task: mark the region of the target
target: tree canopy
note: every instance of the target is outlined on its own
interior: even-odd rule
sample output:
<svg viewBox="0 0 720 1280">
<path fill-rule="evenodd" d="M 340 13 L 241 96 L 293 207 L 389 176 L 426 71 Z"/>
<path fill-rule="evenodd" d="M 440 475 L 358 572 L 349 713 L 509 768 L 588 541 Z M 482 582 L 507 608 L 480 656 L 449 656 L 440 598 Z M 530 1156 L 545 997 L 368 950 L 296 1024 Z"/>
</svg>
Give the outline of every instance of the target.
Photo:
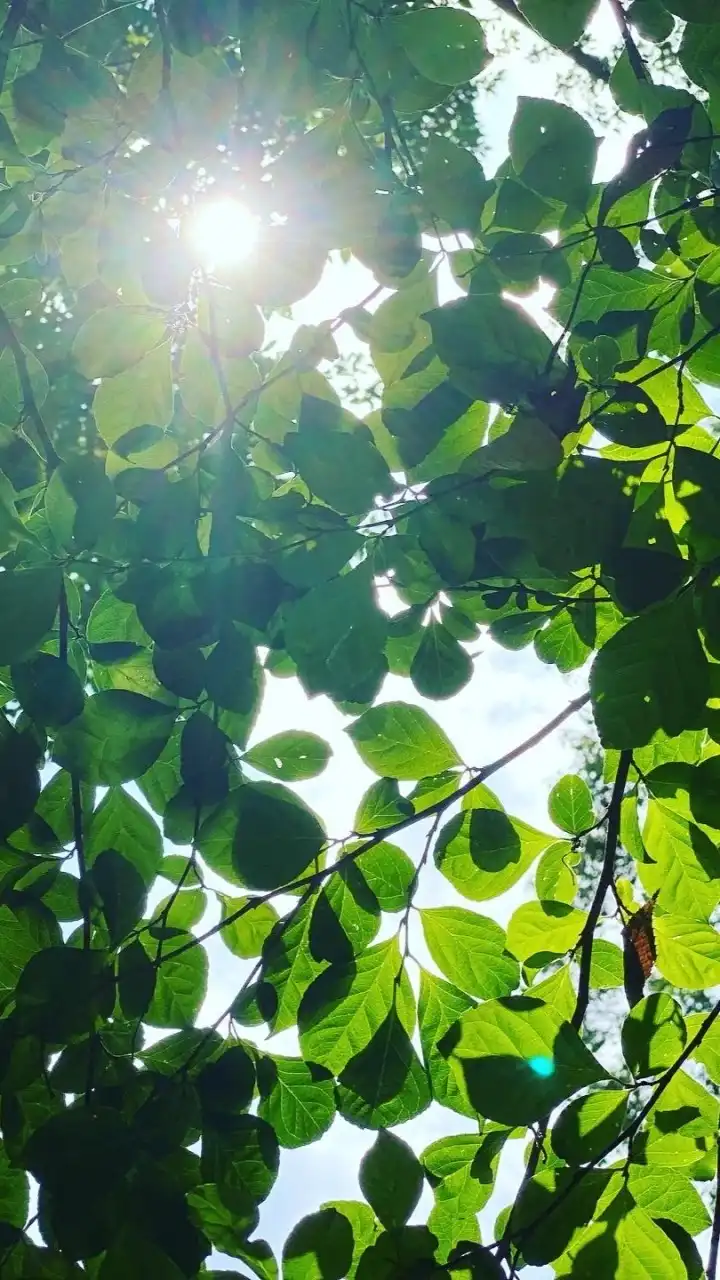
<svg viewBox="0 0 720 1280">
<path fill-rule="evenodd" d="M 503 0 L 499 7 L 604 85 L 638 125 L 618 173 L 597 182 L 598 136 L 584 115 L 555 99 L 519 98 L 504 160 L 491 176 L 477 159 L 472 83 L 492 65 L 484 26 L 467 5 L 397 0 L 9 0 L 0 7 L 0 1267 L 3 1280 L 188 1280 L 237 1268 L 262 1280 L 510 1280 L 526 1265 L 588 1280 L 716 1280 L 720 1211 L 709 1189 L 718 1172 L 720 988 L 720 431 L 712 410 L 720 384 L 720 11 L 715 0 L 606 0 L 621 51 L 610 65 L 587 45 L 593 0 Z M 480 638 L 574 675 L 571 697 L 511 751 L 464 760 L 427 703 L 466 697 Z M 318 1141 L 339 1117 L 372 1133 L 355 1199 L 323 1203 L 295 1224 L 278 1258 L 257 1230 L 285 1152 Z M 377 776 L 343 830 L 330 833 L 296 786 L 323 774 L 333 745 L 294 722 L 264 741 L 253 731 L 269 684 L 287 678 L 337 707 L 358 760 Z M 555 780 L 544 831 L 507 812 L 488 782 L 590 708 L 608 797 L 600 806 L 580 775 Z M 234 266 L 204 261 L 192 236 L 193 217 L 236 200 L 257 220 L 255 250 Z M 331 262 L 360 262 L 374 278 L 366 299 L 314 325 L 282 326 Z M 349 328 L 380 389 L 380 404 L 361 420 L 337 392 L 338 332 Z M 506 1142 L 527 1136 L 525 1169 L 489 1236 L 478 1229 Z M 202 1024 L 211 942 L 244 974 L 215 1024 Z M 617 988 L 619 1063 L 608 1063 L 587 1016 L 596 993 Z M 416 1152 L 397 1129 L 433 1105 L 447 1109 L 446 1135 Z M 448 884 L 450 905 L 418 906 L 415 898 L 432 863 Z M 493 917 L 495 900 L 527 887 L 505 930 Z M 276 1053 L 271 1034 L 295 1030 L 295 1053 Z M 407 699 L 387 695 L 388 674 L 406 680 Z M 425 1187 L 433 1200 L 425 1222 L 416 1211 Z M 546 310 L 525 305 L 542 284 Z"/>
</svg>

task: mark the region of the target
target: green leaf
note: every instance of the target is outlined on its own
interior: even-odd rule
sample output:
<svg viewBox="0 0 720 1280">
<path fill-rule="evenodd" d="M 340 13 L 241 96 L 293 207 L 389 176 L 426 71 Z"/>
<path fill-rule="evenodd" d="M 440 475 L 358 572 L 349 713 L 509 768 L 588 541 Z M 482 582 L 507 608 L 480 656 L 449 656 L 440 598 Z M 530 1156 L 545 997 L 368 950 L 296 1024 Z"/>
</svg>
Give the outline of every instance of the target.
<svg viewBox="0 0 720 1280">
<path fill-rule="evenodd" d="M 421 9 L 394 20 L 393 29 L 397 39 L 418 71 L 429 80 L 444 85 L 460 85 L 472 79 L 483 70 L 488 60 L 481 23 L 471 14 L 455 8 L 442 9 Z"/>
<path fill-rule="evenodd" d="M 0 929 L 2 933 L 2 945 L 0 949 L 0 995 L 5 996 L 13 992 L 20 975 L 31 958 L 44 949 L 60 944 L 60 934 L 55 921 L 47 912 L 38 907 L 19 905 L 14 909 L 0 904 Z"/>
<path fill-rule="evenodd" d="M 177 930 L 189 931 L 201 921 L 207 907 L 208 897 L 203 889 L 196 887 L 176 891 L 162 899 L 152 913 L 153 922 L 150 928 L 151 937 L 160 938 L 171 936 Z"/>
<path fill-rule="evenodd" d="M 459 692 L 471 678 L 473 670 L 472 660 L 467 652 L 447 629 L 439 623 L 431 622 L 423 629 L 421 641 L 411 664 L 410 673 L 414 685 L 420 695 L 434 699 L 448 698 Z"/>
<path fill-rule="evenodd" d="M 494 808 L 478 808 L 451 818 L 439 832 L 434 853 L 436 866 L 463 896 L 474 901 L 485 901 L 503 893 L 518 881 L 530 867 L 537 856 L 553 843 L 553 837 L 542 833 Z"/>
<path fill-rule="evenodd" d="M 44 948 L 29 959 L 18 982 L 16 1000 L 19 1017 L 27 1030 L 52 1043 L 61 1044 L 68 1039 L 84 1035 L 93 1029 L 98 1018 L 109 1016 L 114 1002 L 111 974 L 107 968 L 105 956 L 100 952 L 83 951 L 70 947 L 59 946 Z"/>
<path fill-rule="evenodd" d="M 593 1161 L 618 1137 L 624 1126 L 629 1095 L 626 1091 L 613 1088 L 589 1094 L 585 1097 L 571 1101 L 563 1110 L 553 1126 L 551 1137 L 553 1152 L 568 1164 L 578 1165 Z"/>
<path fill-rule="evenodd" d="M 28 662 L 12 664 L 11 677 L 15 692 L 25 712 L 38 723 L 52 727 L 60 726 L 75 718 L 82 711 L 84 699 L 82 685 L 77 675 L 69 665 L 50 654 L 41 652 Z"/>
<path fill-rule="evenodd" d="M 124 436 L 139 427 L 154 426 L 164 429 L 171 420 L 173 411 L 173 388 L 170 344 L 163 343 L 149 351 L 130 367 L 112 377 L 105 375 L 93 395 L 92 410 L 98 432 L 109 448 L 113 448 Z M 89 357 L 92 362 L 95 358 L 94 353 Z"/>
<path fill-rule="evenodd" d="M 428 1226 L 437 1237 L 439 1246 L 438 1260 L 447 1260 L 453 1249 L 459 1245 L 463 1248 L 466 1241 L 480 1241 L 477 1215 L 487 1202 L 492 1192 L 499 1157 L 505 1142 L 507 1131 L 495 1129 L 482 1136 L 471 1134 L 461 1134 L 437 1140 L 423 1151 L 420 1158 L 427 1172 L 434 1191 L 434 1206 L 428 1220 Z"/>
<path fill-rule="evenodd" d="M 249 1197 L 244 1201 L 236 1191 L 232 1210 L 224 1202 L 215 1183 L 198 1184 L 186 1197 L 194 1219 L 209 1241 L 219 1250 L 232 1257 L 243 1256 L 247 1245 L 247 1235 L 257 1226 L 257 1210 Z"/>
<path fill-rule="evenodd" d="M 595 820 L 592 795 L 586 781 L 578 775 L 566 775 L 557 782 L 551 790 L 548 802 L 548 809 L 551 820 L 564 831 L 576 836 L 586 831 L 593 825 Z"/>
<path fill-rule="evenodd" d="M 208 961 L 206 952 L 191 934 L 176 933 L 166 944 L 157 943 L 147 935 L 142 935 L 142 942 L 152 961 L 157 964 L 157 956 L 161 954 L 161 963 L 157 970 L 154 992 L 145 1019 L 151 1026 L 166 1028 L 183 1028 L 192 1026 L 205 999 L 208 973 Z"/>
<path fill-rule="evenodd" d="M 372 708 L 357 719 L 347 730 L 365 764 L 380 776 L 408 780 L 413 780 L 437 773 L 461 763 L 456 751 L 444 733 L 423 709 L 400 702 L 388 702 Z"/>
<path fill-rule="evenodd" d="M 133 865 L 114 849 L 105 849 L 95 859 L 92 872 L 92 883 L 100 899 L 103 914 L 111 943 L 116 945 L 125 938 L 142 916 L 145 903 L 146 891 L 144 880 Z"/>
<path fill-rule="evenodd" d="M 406 852 L 399 847 L 387 841 L 382 841 L 358 856 L 355 864 L 383 912 L 395 912 L 403 910 L 407 905 L 415 877 L 415 866 Z"/>
<path fill-rule="evenodd" d="M 350 964 L 334 964 L 314 981 L 302 999 L 298 1016 L 300 1041 L 304 1056 L 338 1074 L 356 1054 L 365 1048 L 397 1003 L 403 1025 L 412 1024 L 414 1016 L 414 1004 L 409 990 L 407 977 L 401 972 L 401 959 L 397 939 L 375 945 Z"/>
<path fill-rule="evenodd" d="M 360 834 L 370 834 L 386 827 L 392 826 L 412 816 L 414 811 L 412 804 L 400 794 L 397 781 L 393 778 L 382 778 L 372 784 L 365 793 L 358 807 L 354 821 L 354 830 Z"/>
<path fill-rule="evenodd" d="M 709 1078 L 717 1084 L 720 1075 L 720 1029 L 716 1021 L 708 1029 L 699 1045 L 693 1051 L 692 1057 L 703 1065 L 708 1073 Z M 704 1020 L 704 1013 L 691 1013 L 686 1018 L 687 1037 L 692 1040 Z"/>
<path fill-rule="evenodd" d="M 575 208 L 584 209 L 590 194 L 596 161 L 598 144 L 590 125 L 572 109 L 551 99 L 535 99 L 520 96 L 511 128 L 509 142 L 510 154 L 515 171 L 525 184 L 540 195 L 558 200 Z"/>
<path fill-rule="evenodd" d="M 690 597 L 686 595 L 676 601 L 662 605 L 631 621 L 607 641 L 596 658 L 591 671 L 591 685 L 595 718 L 604 746 L 625 749 L 646 745 L 660 728 L 672 737 L 701 723 L 709 690 L 708 664 L 697 633 Z"/>
<path fill-rule="evenodd" d="M 230 755 L 230 744 L 227 737 L 213 720 L 199 709 L 192 714 L 182 727 L 180 743 L 180 776 L 185 789 L 189 806 L 195 811 L 219 803 L 226 797 L 229 786 L 228 774 Z"/>
<path fill-rule="evenodd" d="M 292 1230 L 285 1243 L 283 1250 L 283 1280 L 340 1280 L 347 1275 L 353 1255 L 353 1231 L 348 1219 L 336 1209 L 329 1207 L 303 1218 Z"/>
<path fill-rule="evenodd" d="M 317 1064 L 297 1058 L 276 1056 L 261 1058 L 258 1067 L 258 1084 L 260 1092 L 259 1115 L 271 1124 L 282 1147 L 293 1149 L 318 1140 L 329 1128 L 334 1119 L 336 1110 L 334 1088 L 331 1074 Z"/>
<path fill-rule="evenodd" d="M 0 637 L 0 667 L 23 660 L 36 649 L 53 625 L 58 607 L 63 577 L 59 568 L 50 564 L 21 569 L 6 569 L 0 576 L 0 614 L 4 620 Z"/>
<path fill-rule="evenodd" d="M 360 424 L 354 431 L 341 431 L 319 422 L 307 424 L 303 421 L 300 432 L 291 437 L 285 446 L 300 474 L 314 495 L 337 511 L 353 516 L 361 516 L 372 507 L 378 494 L 391 490 L 392 484 L 386 463 L 373 443 L 369 430 Z"/>
<path fill-rule="evenodd" d="M 602 938 L 593 940 L 590 975 L 591 986 L 596 989 L 613 989 L 623 985 L 623 957 L 621 949 L 615 944 Z"/>
<path fill-rule="evenodd" d="M 436 1268 L 434 1262 L 437 1239 L 426 1226 L 414 1225 L 381 1233 L 375 1243 L 366 1252 L 360 1263 L 357 1274 L 359 1280 L 390 1280 L 397 1276 L 423 1274 Z"/>
<path fill-rule="evenodd" d="M 309 944 L 309 933 L 312 914 L 312 903 L 305 903 L 293 914 L 293 918 L 284 927 L 280 922 L 265 942 L 263 949 L 263 975 L 264 983 L 259 992 L 260 1003 L 275 1033 L 296 1024 L 301 998 L 325 966 L 314 958 Z"/>
<path fill-rule="evenodd" d="M 238 629 L 233 628 L 225 630 L 207 658 L 204 669 L 206 690 L 211 699 L 217 706 L 246 716 L 252 712 L 256 697 L 255 678 L 256 655 L 254 644 L 248 635 Z"/>
<path fill-rule="evenodd" d="M 523 964 L 537 956 L 566 954 L 576 946 L 588 914 L 563 902 L 547 901 L 533 901 L 522 905 L 515 912 L 509 922 L 507 940 L 509 949 Z"/>
<path fill-rule="evenodd" d="M 435 217 L 439 218 L 454 230 L 473 234 L 478 225 L 481 212 L 491 190 L 478 161 L 472 152 L 440 134 L 433 134 L 429 139 L 420 170 L 420 180 L 424 201 Z M 448 448 L 448 441 L 440 441 L 439 449 Z M 458 461 L 470 453 L 460 453 Z"/>
<path fill-rule="evenodd" d="M 29 1199 L 28 1179 L 24 1170 L 12 1166 L 4 1146 L 0 1143 L 0 1222 L 19 1228 L 24 1228 L 27 1219 Z"/>
<path fill-rule="evenodd" d="M 464 1079 L 458 1063 L 444 1056 L 439 1047 L 444 1036 L 462 1014 L 474 1007 L 474 1002 L 459 989 L 421 968 L 418 1013 L 420 1041 L 434 1100 L 466 1116 L 474 1117 L 475 1112 L 468 1099 Z"/>
<path fill-rule="evenodd" d="M 222 907 L 221 921 L 225 922 L 238 912 L 244 911 L 243 915 L 229 923 L 223 925 L 220 936 L 225 945 L 232 954 L 242 959 L 251 959 L 261 955 L 264 944 L 279 920 L 278 914 L 272 903 L 247 897 L 233 898 L 223 895 L 221 899 Z"/>
<path fill-rule="evenodd" d="M 580 40 L 593 9 L 593 0 L 520 0 L 519 8 L 527 19 L 544 38 L 561 49 L 567 49 Z"/>
<path fill-rule="evenodd" d="M 423 1186 L 423 1172 L 421 1164 L 409 1146 L 401 1139 L 388 1131 L 381 1131 L 372 1146 L 366 1153 L 360 1164 L 359 1181 L 362 1192 L 382 1224 L 387 1229 L 404 1226 L 417 1206 Z"/>
<path fill-rule="evenodd" d="M 153 961 L 139 941 L 134 941 L 120 951 L 118 963 L 118 993 L 121 1010 L 127 1019 L 138 1019 L 144 1017 L 148 1009 L 154 993 L 156 981 L 156 974 Z"/>
<path fill-rule="evenodd" d="M 364 1252 L 376 1239 L 380 1229 L 374 1214 L 368 1205 L 360 1201 L 334 1201 L 321 1205 L 323 1209 L 331 1208 L 335 1209 L 349 1220 L 353 1234 L 353 1253 L 352 1262 L 347 1271 L 348 1280 L 353 1280 L 360 1260 Z"/>
<path fill-rule="evenodd" d="M 309 694 L 324 692 L 335 699 L 346 702 L 368 703 L 375 698 L 388 668 L 384 652 L 389 620 L 378 609 L 369 560 L 350 571 L 320 583 L 287 608 L 284 634 L 287 651 L 296 664 L 301 681 Z M 319 547 L 335 548 L 336 558 L 327 571 L 320 562 L 321 575 L 335 574 L 357 548 L 356 537 L 352 536 L 350 545 L 339 540 L 336 533 L 335 538 L 327 538 L 310 557 L 313 563 L 317 561 Z"/>
<path fill-rule="evenodd" d="M 86 782 L 109 785 L 131 781 L 150 767 L 159 756 L 169 737 L 175 718 L 174 709 L 138 693 L 122 690 L 108 690 L 97 693 L 87 700 L 83 712 L 59 732 L 55 739 L 54 758 L 61 766 L 78 773 Z"/>
<path fill-rule="evenodd" d="M 669 0 L 665 7 L 669 12 L 689 22 L 713 24 L 720 20 L 714 7 L 709 4 L 707 0 Z"/>
<path fill-rule="evenodd" d="M 401 1019 L 395 1010 L 391 1010 L 366 1047 L 348 1063 L 338 1079 L 338 1103 L 340 1114 L 352 1124 L 376 1130 L 395 1126 L 415 1118 L 429 1106 L 431 1099 L 427 1077 Z"/>
<path fill-rule="evenodd" d="M 649 860 L 639 864 L 642 883 L 649 894 L 656 893 L 663 908 L 692 917 L 708 918 L 720 898 L 720 879 L 716 874 L 714 845 L 705 832 L 662 803 L 650 799 L 643 832 L 644 844 Z"/>
<path fill-rule="evenodd" d="M 520 396 L 534 387 L 552 359 L 552 347 L 550 341 L 519 306 L 502 298 L 485 295 L 458 299 L 425 314 L 424 319 L 430 324 L 435 351 L 439 357 L 452 370 L 454 382 L 473 399 L 504 401 L 509 379 L 513 379 L 514 395 Z"/>
<path fill-rule="evenodd" d="M 116 510 L 115 492 L 102 464 L 98 459 L 82 457 L 60 465 L 53 472 L 45 492 L 45 513 L 51 532 L 60 546 L 71 551 L 87 550 L 93 547 L 112 521 Z"/>
<path fill-rule="evenodd" d="M 159 829 L 146 810 L 120 786 L 109 789 L 92 815 L 86 829 L 85 856 L 88 867 L 92 867 L 96 859 L 103 850 L 114 849 L 124 857 L 140 874 L 146 886 L 150 885 L 160 869 L 162 858 L 162 837 Z"/>
<path fill-rule="evenodd" d="M 95 312 L 79 329 L 73 345 L 73 355 L 80 371 L 88 379 L 112 377 L 135 365 L 153 348 L 159 345 L 166 333 L 166 321 L 163 315 L 148 308 L 125 306 L 110 306 Z"/>
<path fill-rule="evenodd" d="M 515 996 L 489 1002 L 461 1016 L 457 1030 L 446 1037 L 448 1049 L 461 1065 L 471 1101 L 481 1115 L 511 1126 L 531 1124 L 583 1088 L 607 1078 L 605 1071 L 581 1041 L 576 1031 L 551 1008 L 531 996 Z"/>
<path fill-rule="evenodd" d="M 312 952 L 316 959 L 331 962 L 350 962 L 355 955 L 361 954 L 375 937 L 380 926 L 380 907 L 357 864 L 350 862 L 340 866 L 333 876 L 325 883 L 314 905 L 309 935 Z"/>
<path fill-rule="evenodd" d="M 642 1000 L 631 1009 L 622 1026 L 622 1043 L 623 1055 L 628 1066 L 635 1076 L 644 1077 L 656 1074 L 670 1067 L 678 1057 L 686 1043 L 687 1032 L 679 1005 L 668 995 L 653 993 Z"/>
<path fill-rule="evenodd" d="M 247 783 L 235 791 L 234 804 L 237 824 L 234 837 L 233 862 L 237 873 L 248 887 L 261 890 L 273 889 L 290 882 L 303 873 L 318 856 L 325 843 L 325 834 L 316 815 L 289 789 L 277 783 Z"/>
<path fill-rule="evenodd" d="M 215 1117 L 244 1112 L 251 1103 L 255 1089 L 256 1074 L 253 1059 L 242 1044 L 234 1044 L 203 1066 L 197 1077 L 196 1086 L 204 1112 Z"/>
<path fill-rule="evenodd" d="M 537 866 L 535 876 L 535 888 L 539 900 L 553 900 L 570 904 L 574 901 L 577 885 L 573 868 L 579 860 L 569 843 L 564 841 L 556 841 L 542 855 Z"/>
<path fill-rule="evenodd" d="M 654 1218 L 661 1218 L 676 1222 L 693 1235 L 697 1235 L 709 1225 L 709 1215 L 696 1189 L 688 1177 L 671 1167 L 643 1166 L 633 1162 L 629 1169 L 628 1188 L 636 1204 Z"/>
<path fill-rule="evenodd" d="M 25 380 L 21 380 L 15 355 L 7 346 L 0 356 L 0 423 L 13 427 L 24 414 L 26 409 Z M 27 369 L 29 385 L 36 405 L 40 408 L 48 397 L 48 377 L 45 369 L 33 352 L 21 347 Z M 0 207 L 0 219 L 3 211 Z"/>
<path fill-rule="evenodd" d="M 493 920 L 461 907 L 424 908 L 420 913 L 426 943 L 431 956 L 446 977 L 458 987 L 473 996 L 488 999 L 512 993 L 519 983 L 519 967 L 505 949 L 505 932 Z"/>
<path fill-rule="evenodd" d="M 654 926 L 657 948 L 657 966 L 661 974 L 673 985 L 682 989 L 699 990 L 720 984 L 720 957 L 715 929 L 703 921 L 694 920 L 678 915 L 662 914 L 655 917 Z"/>
<path fill-rule="evenodd" d="M 275 735 L 244 752 L 243 760 L 247 763 L 272 777 L 292 782 L 302 781 L 317 777 L 325 768 L 332 754 L 331 748 L 323 739 L 312 733 L 300 731 L 287 731 Z"/>
<path fill-rule="evenodd" d="M 247 1195 L 257 1202 L 262 1202 L 271 1191 L 277 1177 L 279 1162 L 279 1151 L 276 1137 L 270 1125 L 258 1117 L 246 1114 L 229 1114 L 225 1112 L 217 1116 L 214 1123 L 203 1126 L 200 1172 L 205 1180 L 217 1183 L 223 1199 L 241 1192 L 241 1203 Z"/>
</svg>

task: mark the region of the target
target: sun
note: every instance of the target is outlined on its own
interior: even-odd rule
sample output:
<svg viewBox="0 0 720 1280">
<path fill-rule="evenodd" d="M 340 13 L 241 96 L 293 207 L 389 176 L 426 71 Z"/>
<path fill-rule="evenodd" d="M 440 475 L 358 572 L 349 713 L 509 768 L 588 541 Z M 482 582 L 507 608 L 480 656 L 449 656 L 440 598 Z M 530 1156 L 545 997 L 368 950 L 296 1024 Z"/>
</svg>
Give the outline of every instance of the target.
<svg viewBox="0 0 720 1280">
<path fill-rule="evenodd" d="M 202 267 L 209 270 L 236 265 L 246 259 L 252 252 L 257 242 L 259 231 L 258 219 L 241 203 L 231 198 L 222 198 L 202 204 L 192 212 L 188 223 L 188 239 Z"/>
</svg>

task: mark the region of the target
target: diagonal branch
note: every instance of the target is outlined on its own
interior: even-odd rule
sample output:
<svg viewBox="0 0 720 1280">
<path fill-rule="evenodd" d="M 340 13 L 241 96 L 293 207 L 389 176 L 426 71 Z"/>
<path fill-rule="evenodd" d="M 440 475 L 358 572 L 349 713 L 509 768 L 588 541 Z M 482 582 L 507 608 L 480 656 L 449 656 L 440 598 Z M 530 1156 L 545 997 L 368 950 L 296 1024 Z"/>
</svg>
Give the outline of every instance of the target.
<svg viewBox="0 0 720 1280">
<path fill-rule="evenodd" d="M 586 693 L 573 700 L 535 733 L 494 761 L 478 769 L 474 776 L 449 796 L 442 798 L 419 813 L 415 813 L 375 832 L 353 849 L 327 867 L 301 877 L 292 882 L 247 900 L 242 907 L 201 934 L 165 955 L 161 962 L 174 958 L 204 942 L 248 913 L 281 894 L 313 889 L 345 865 L 352 862 L 382 842 L 422 821 L 439 816 L 490 777 L 538 745 L 588 702 L 591 694 Z"/>
<path fill-rule="evenodd" d="M 517 1233 L 516 1240 L 520 1242 L 532 1235 L 543 1222 L 554 1213 L 590 1172 L 624 1143 L 632 1140 L 662 1095 L 684 1064 L 700 1044 L 720 1014 L 720 999 L 706 1016 L 695 1035 L 689 1040 L 676 1060 L 661 1078 L 647 1101 L 635 1117 L 618 1136 L 609 1143 L 592 1161 L 578 1169 L 575 1175 L 540 1215 Z"/>
<path fill-rule="evenodd" d="M 637 81 L 643 83 L 649 83 L 649 77 L 642 58 L 629 26 L 622 0 L 609 0 L 609 4 L 620 30 L 630 66 Z"/>
</svg>

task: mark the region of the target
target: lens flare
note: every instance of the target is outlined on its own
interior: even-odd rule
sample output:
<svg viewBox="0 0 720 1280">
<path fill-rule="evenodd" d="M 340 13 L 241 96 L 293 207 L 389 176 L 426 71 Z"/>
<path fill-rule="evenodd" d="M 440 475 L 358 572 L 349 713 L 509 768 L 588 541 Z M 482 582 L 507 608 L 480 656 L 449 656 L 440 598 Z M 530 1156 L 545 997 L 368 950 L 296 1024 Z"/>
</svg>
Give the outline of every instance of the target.
<svg viewBox="0 0 720 1280">
<path fill-rule="evenodd" d="M 244 206 L 231 198 L 224 198 L 202 204 L 191 214 L 188 225 L 188 239 L 202 267 L 209 269 L 236 265 L 249 257 L 257 242 L 259 230 L 258 219 Z"/>
<path fill-rule="evenodd" d="M 543 1055 L 536 1055 L 528 1060 L 528 1065 L 535 1074 L 543 1078 L 548 1078 L 554 1074 L 555 1067 L 551 1058 Z"/>
</svg>

